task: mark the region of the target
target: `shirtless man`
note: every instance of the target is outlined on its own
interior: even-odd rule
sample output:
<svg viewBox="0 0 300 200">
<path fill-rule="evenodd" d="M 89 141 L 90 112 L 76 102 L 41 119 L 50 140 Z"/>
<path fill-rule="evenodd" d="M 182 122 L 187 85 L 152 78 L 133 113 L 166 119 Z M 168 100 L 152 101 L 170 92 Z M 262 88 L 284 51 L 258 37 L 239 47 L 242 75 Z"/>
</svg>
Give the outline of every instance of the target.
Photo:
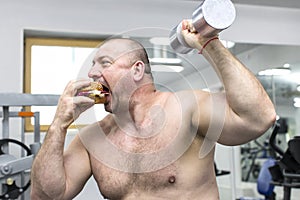
<svg viewBox="0 0 300 200">
<path fill-rule="evenodd" d="M 123 200 L 138 199 L 194 199 L 214 200 L 219 198 L 214 169 L 214 142 L 226 145 L 237 145 L 245 143 L 260 136 L 271 127 L 275 120 L 275 111 L 272 103 L 261 85 L 254 75 L 243 66 L 222 44 L 218 39 L 205 38 L 194 32 L 189 21 L 184 20 L 182 33 L 187 43 L 194 48 L 199 50 L 210 63 L 224 84 L 225 92 L 216 93 L 212 94 L 204 91 L 198 91 L 160 92 L 155 89 L 147 56 L 141 45 L 134 41 L 127 39 L 115 39 L 109 40 L 102 44 L 96 54 L 89 75 L 93 80 L 101 83 L 109 88 L 110 93 L 104 106 L 106 111 L 111 112 L 104 119 L 82 129 L 64 152 L 64 145 L 67 129 L 81 113 L 92 106 L 94 101 L 86 97 L 76 96 L 78 90 L 90 84 L 88 80 L 71 81 L 66 87 L 60 98 L 56 114 L 40 150 L 33 163 L 32 174 L 31 199 L 60 199 L 71 199 L 79 193 L 88 179 L 93 175 L 103 196 L 109 199 Z M 203 155 L 199 156 L 200 149 L 204 147 L 206 142 Z"/>
</svg>

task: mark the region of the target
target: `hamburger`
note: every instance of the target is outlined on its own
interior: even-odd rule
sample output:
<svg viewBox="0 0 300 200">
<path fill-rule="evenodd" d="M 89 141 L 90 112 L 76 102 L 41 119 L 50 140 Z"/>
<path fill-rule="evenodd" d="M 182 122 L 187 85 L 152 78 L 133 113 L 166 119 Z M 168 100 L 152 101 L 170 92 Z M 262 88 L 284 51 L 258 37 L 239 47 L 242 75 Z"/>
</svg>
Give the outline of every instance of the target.
<svg viewBox="0 0 300 200">
<path fill-rule="evenodd" d="M 106 101 L 106 97 L 109 93 L 109 92 L 108 88 L 101 84 L 102 83 L 96 82 L 91 82 L 90 86 L 82 88 L 78 93 L 77 96 L 85 96 L 90 98 L 94 100 L 95 102 L 95 104 L 104 104 Z"/>
</svg>

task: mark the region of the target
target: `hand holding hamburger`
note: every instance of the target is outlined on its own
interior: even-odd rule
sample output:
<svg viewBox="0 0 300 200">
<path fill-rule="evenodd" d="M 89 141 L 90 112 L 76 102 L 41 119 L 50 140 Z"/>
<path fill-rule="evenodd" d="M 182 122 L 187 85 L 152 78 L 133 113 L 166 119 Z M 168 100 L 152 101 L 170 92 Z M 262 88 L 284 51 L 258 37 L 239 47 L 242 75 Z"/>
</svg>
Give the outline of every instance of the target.
<svg viewBox="0 0 300 200">
<path fill-rule="evenodd" d="M 91 82 L 90 86 L 83 88 L 78 92 L 77 96 L 85 96 L 90 98 L 94 100 L 95 102 L 95 104 L 104 104 L 106 101 L 106 95 L 110 94 L 109 93 L 105 86 L 98 82 Z"/>
</svg>

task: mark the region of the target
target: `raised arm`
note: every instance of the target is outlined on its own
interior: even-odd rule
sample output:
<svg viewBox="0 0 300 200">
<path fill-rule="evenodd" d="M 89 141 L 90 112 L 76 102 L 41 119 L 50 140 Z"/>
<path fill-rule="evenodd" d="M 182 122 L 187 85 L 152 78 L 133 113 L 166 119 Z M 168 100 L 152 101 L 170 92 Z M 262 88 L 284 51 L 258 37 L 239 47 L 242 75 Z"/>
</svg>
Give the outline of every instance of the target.
<svg viewBox="0 0 300 200">
<path fill-rule="evenodd" d="M 275 121 L 276 115 L 274 107 L 263 87 L 253 74 L 236 58 L 223 46 L 219 39 L 209 40 L 216 37 L 205 38 L 197 33 L 193 32 L 189 21 L 184 21 L 183 24 L 184 29 L 183 32 L 185 39 L 188 44 L 202 52 L 202 54 L 212 66 L 218 75 L 223 84 L 226 93 L 212 94 L 199 92 L 197 95 L 199 96 L 199 109 L 195 109 L 193 120 L 193 124 L 199 128 L 204 137 L 208 127 L 211 122 L 210 119 L 214 112 L 218 112 L 218 110 L 213 109 L 212 98 L 220 102 L 224 101 L 225 114 L 224 125 L 220 136 L 218 142 L 228 145 L 235 145 L 244 143 L 256 138 L 263 134 Z M 222 124 L 222 119 L 218 119 Z"/>
<path fill-rule="evenodd" d="M 73 81 L 69 83 L 59 101 L 55 117 L 47 133 L 41 148 L 36 157 L 33 164 L 31 174 L 31 200 L 40 199 L 44 200 L 49 199 L 71 199 L 81 190 L 85 183 L 91 175 L 91 169 L 88 154 L 77 135 L 69 146 L 67 151 L 64 152 L 64 146 L 67 129 L 71 124 L 81 113 L 94 104 L 94 101 L 84 97 L 73 97 L 77 93 L 77 89 L 88 85 L 89 81 Z"/>
</svg>

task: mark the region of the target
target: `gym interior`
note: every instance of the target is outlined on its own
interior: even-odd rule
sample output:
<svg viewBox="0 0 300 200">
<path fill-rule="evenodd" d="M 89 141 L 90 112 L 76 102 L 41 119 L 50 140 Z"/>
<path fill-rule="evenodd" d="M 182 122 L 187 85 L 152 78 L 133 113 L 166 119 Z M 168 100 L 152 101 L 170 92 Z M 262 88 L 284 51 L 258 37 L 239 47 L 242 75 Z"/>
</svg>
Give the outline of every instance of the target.
<svg viewBox="0 0 300 200">
<path fill-rule="evenodd" d="M 46 0 L 42 1 L 36 0 L 0 0 L 0 53 L 1 57 L 0 78 L 0 118 L 1 146 L 0 165 L 1 199 L 16 199 L 29 200 L 30 184 L 28 180 L 31 164 L 54 114 L 58 98 L 67 82 L 72 79 L 83 77 L 86 72 L 85 66 L 90 64 L 90 56 L 96 46 L 106 39 L 115 36 L 134 38 L 146 46 L 153 66 L 152 70 L 157 88 L 161 90 L 202 89 L 213 91 L 222 91 L 222 85 L 214 71 L 200 55 L 194 52 L 183 54 L 174 53 L 169 44 L 170 31 L 184 19 L 190 19 L 194 10 L 201 4 L 202 0 L 153 0 L 149 1 L 143 0 Z M 276 124 L 261 137 L 244 145 L 230 147 L 217 144 L 215 158 L 216 176 L 221 200 L 248 199 L 299 199 L 300 175 L 300 166 L 299 153 L 300 118 L 300 1 L 296 0 L 232 0 L 236 13 L 234 21 L 229 27 L 218 34 L 226 47 L 252 71 L 261 82 L 274 104 L 278 116 Z M 75 200 L 93 199 L 103 199 L 92 177 Z M 268 161 L 279 163 L 279 178 L 268 172 Z M 66 147 L 77 132 L 76 126 L 67 133 Z M 77 69 L 64 69 L 60 66 L 73 65 L 75 61 Z M 99 108 L 97 119 L 101 119 L 106 114 Z M 89 122 L 82 120 L 77 123 L 81 125 Z M 178 63 L 169 63 L 168 59 L 172 59 Z M 266 197 L 274 194 L 277 197 Z"/>
</svg>

